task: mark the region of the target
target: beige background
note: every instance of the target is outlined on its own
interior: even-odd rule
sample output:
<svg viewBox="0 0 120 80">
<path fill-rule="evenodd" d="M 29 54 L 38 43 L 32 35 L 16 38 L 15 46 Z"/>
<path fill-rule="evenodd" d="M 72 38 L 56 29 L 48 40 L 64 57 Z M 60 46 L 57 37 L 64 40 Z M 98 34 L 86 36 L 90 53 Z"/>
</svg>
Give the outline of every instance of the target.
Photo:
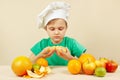
<svg viewBox="0 0 120 80">
<path fill-rule="evenodd" d="M 72 37 L 76 39 L 87 48 L 87 52 L 93 54 L 97 59 L 100 57 L 104 57 L 115 60 L 120 64 L 120 0 L 57 0 L 58 1 L 65 1 L 70 3 L 71 5 L 70 17 L 69 22 L 70 20 L 69 28 L 66 35 Z M 45 7 L 46 7 L 49 2 L 56 1 L 56 0 L 0 0 L 0 65 L 9 64 L 11 64 L 11 61 L 17 56 L 24 55 L 29 56 L 31 52 L 30 49 L 36 42 L 45 37 L 47 37 L 46 31 L 42 30 L 41 30 L 36 27 L 36 19 L 39 12 Z"/>
</svg>

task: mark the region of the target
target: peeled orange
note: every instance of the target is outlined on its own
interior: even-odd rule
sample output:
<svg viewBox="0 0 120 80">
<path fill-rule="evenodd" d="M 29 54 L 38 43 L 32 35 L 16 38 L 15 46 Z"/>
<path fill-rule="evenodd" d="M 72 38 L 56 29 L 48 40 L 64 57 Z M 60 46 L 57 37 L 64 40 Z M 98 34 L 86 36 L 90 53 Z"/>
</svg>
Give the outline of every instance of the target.
<svg viewBox="0 0 120 80">
<path fill-rule="evenodd" d="M 74 60 L 70 60 L 68 63 L 67 67 L 69 72 L 73 74 L 79 74 L 81 71 L 81 64 L 78 60 L 72 59 Z"/>
<path fill-rule="evenodd" d="M 19 76 L 22 76 L 27 74 L 27 70 L 31 70 L 32 68 L 32 63 L 28 57 L 24 56 L 19 56 L 15 58 L 12 63 L 11 68 L 14 73 Z"/>
</svg>

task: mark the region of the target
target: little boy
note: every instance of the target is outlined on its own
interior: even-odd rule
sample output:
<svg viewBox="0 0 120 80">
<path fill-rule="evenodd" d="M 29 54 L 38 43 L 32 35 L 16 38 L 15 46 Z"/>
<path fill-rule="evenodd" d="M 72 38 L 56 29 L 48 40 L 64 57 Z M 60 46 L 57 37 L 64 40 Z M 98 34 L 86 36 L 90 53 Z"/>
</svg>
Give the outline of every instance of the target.
<svg viewBox="0 0 120 80">
<path fill-rule="evenodd" d="M 65 36 L 66 31 L 68 27 L 68 19 L 67 21 L 69 14 L 69 12 L 68 12 L 70 8 L 70 5 L 64 2 L 54 2 L 50 4 L 39 14 L 38 19 L 38 26 L 41 28 L 45 29 L 45 30 L 47 33 L 49 37 L 47 38 L 45 38 L 35 44 L 31 49 L 32 53 L 30 57 L 31 61 L 34 62 L 39 58 L 41 57 L 46 58 L 46 61 L 47 59 L 49 65 L 55 66 L 60 65 L 67 65 L 67 64 L 69 60 L 78 58 L 80 55 L 86 51 L 86 48 L 77 42 L 75 39 L 68 37 Z"/>
</svg>

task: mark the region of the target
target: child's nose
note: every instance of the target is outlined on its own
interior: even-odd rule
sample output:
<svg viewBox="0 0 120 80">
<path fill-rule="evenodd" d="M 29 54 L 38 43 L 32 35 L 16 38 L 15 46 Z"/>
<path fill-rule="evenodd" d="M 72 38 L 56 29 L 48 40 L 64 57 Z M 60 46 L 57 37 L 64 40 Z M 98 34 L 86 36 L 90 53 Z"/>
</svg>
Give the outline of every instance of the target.
<svg viewBox="0 0 120 80">
<path fill-rule="evenodd" d="M 55 34 L 59 34 L 59 30 L 55 30 Z"/>
</svg>

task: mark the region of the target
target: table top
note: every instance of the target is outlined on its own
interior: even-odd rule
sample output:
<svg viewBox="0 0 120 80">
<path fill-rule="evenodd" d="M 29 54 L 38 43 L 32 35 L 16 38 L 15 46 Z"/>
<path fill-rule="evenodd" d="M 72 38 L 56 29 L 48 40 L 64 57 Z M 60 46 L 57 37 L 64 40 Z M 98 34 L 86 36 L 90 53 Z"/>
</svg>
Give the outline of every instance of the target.
<svg viewBox="0 0 120 80">
<path fill-rule="evenodd" d="M 50 66 L 50 67 L 52 71 L 52 72 L 45 76 L 39 79 L 40 78 L 35 78 L 33 79 L 36 80 L 119 80 L 120 78 L 120 65 L 118 68 L 116 72 L 114 73 L 108 73 L 104 76 L 106 77 L 97 77 L 93 75 L 87 75 L 83 74 L 73 75 L 69 73 L 66 66 Z M 19 77 L 15 75 L 12 71 L 10 66 L 8 65 L 0 65 L 0 80 L 28 80 L 28 79 L 27 78 Z M 30 79 L 29 80 L 34 80 L 32 79 L 34 78 L 29 78 Z"/>
</svg>

